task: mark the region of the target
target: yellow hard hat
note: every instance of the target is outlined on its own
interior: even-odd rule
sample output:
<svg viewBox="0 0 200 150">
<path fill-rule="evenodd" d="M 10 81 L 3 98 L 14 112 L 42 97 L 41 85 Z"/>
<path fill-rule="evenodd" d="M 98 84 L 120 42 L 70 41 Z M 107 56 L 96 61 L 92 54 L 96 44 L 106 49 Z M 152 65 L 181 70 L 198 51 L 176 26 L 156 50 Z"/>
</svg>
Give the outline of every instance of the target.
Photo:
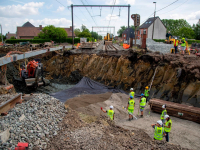
<svg viewBox="0 0 200 150">
<path fill-rule="evenodd" d="M 144 87 L 147 89 L 148 89 L 148 86 Z"/>
</svg>

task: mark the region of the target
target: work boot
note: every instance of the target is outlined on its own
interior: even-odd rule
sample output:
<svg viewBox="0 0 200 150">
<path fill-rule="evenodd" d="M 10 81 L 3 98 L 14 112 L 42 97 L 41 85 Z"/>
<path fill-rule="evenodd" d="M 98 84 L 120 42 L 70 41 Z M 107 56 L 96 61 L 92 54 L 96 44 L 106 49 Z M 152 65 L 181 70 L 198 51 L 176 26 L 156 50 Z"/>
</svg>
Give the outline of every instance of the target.
<svg viewBox="0 0 200 150">
<path fill-rule="evenodd" d="M 140 115 L 141 118 L 143 118 L 143 115 Z"/>
</svg>

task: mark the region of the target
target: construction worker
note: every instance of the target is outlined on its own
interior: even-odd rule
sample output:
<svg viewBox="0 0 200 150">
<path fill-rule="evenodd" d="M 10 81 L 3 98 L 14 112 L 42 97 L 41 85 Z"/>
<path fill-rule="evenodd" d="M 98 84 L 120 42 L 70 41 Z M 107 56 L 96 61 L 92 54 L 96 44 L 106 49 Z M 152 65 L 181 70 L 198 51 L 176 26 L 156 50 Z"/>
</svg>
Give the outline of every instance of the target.
<svg viewBox="0 0 200 150">
<path fill-rule="evenodd" d="M 177 50 L 179 42 L 177 39 L 177 37 L 175 37 L 174 42 L 175 55 L 177 52 Z"/>
<path fill-rule="evenodd" d="M 184 54 L 186 47 L 186 43 L 185 38 L 182 38 L 181 43 L 180 41 L 181 45 L 181 49 L 183 55 Z"/>
<path fill-rule="evenodd" d="M 130 96 L 134 97 L 133 98 L 134 100 L 135 91 L 134 93 L 133 88 L 130 88 L 129 99 L 130 101 Z"/>
<path fill-rule="evenodd" d="M 165 138 L 166 136 L 166 141 L 169 142 L 169 132 L 171 131 L 172 123 L 171 119 L 170 119 L 169 115 L 165 115 L 164 117 L 166 120 L 166 122 L 164 126 L 164 130 L 166 135 Z"/>
<path fill-rule="evenodd" d="M 166 39 L 169 40 L 170 35 L 172 38 L 172 35 L 169 30 L 168 33 L 166 35 Z"/>
<path fill-rule="evenodd" d="M 155 129 L 154 132 L 154 139 L 157 140 L 162 140 L 163 138 L 163 134 L 165 137 L 164 128 L 162 126 L 163 124 L 161 120 L 158 120 L 156 124 L 152 124 L 151 126 Z"/>
<path fill-rule="evenodd" d="M 162 112 L 160 118 L 161 119 L 163 124 L 165 123 L 165 119 L 164 116 L 167 115 L 166 105 L 163 105 L 162 108 Z"/>
<path fill-rule="evenodd" d="M 146 103 L 146 97 L 145 99 L 143 92 L 141 95 L 140 101 L 140 105 L 141 117 L 143 117 L 143 113 Z"/>
<path fill-rule="evenodd" d="M 95 42 L 97 42 L 97 40 L 95 38 Z"/>
<path fill-rule="evenodd" d="M 110 107 L 110 110 L 103 110 L 102 106 L 101 109 L 104 113 L 108 113 L 106 114 L 111 118 L 109 119 L 114 120 L 114 113 L 115 115 L 113 108 L 112 104 Z"/>
<path fill-rule="evenodd" d="M 149 90 L 147 85 L 145 88 L 144 95 L 148 103 L 149 98 L 148 100 L 149 94 Z"/>
<path fill-rule="evenodd" d="M 134 102 L 133 96 L 130 96 L 130 99 L 128 103 L 127 108 L 129 116 L 129 122 L 132 118 L 133 120 L 133 115 L 135 104 L 135 100 Z"/>
</svg>

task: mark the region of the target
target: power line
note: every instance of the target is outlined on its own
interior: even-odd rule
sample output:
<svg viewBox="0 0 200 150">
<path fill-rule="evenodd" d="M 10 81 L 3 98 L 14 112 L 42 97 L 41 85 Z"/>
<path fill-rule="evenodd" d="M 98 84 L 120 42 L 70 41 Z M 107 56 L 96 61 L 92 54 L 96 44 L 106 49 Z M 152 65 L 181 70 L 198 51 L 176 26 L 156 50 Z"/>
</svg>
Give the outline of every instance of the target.
<svg viewBox="0 0 200 150">
<path fill-rule="evenodd" d="M 170 12 L 176 9 L 184 4 L 188 1 L 190 0 L 186 0 L 186 1 L 182 3 L 182 4 L 171 10 L 167 12 L 160 14 L 159 15 L 165 14 Z"/>
<path fill-rule="evenodd" d="M 172 3 L 164 7 L 159 10 L 155 11 L 157 12 L 160 11 L 164 9 L 177 2 L 179 0 L 177 0 Z"/>
<path fill-rule="evenodd" d="M 67 8 L 67 7 L 57 0 L 56 1 L 66 8 Z M 74 14 L 79 20 L 80 20 L 80 18 Z"/>
<path fill-rule="evenodd" d="M 95 21 L 90 13 L 86 7 L 85 7 L 92 19 L 96 25 L 97 25 Z M 81 1 L 83 5 L 85 5 L 82 0 Z"/>
<path fill-rule="evenodd" d="M 111 17 L 113 13 L 114 8 L 113 6 L 112 12 L 110 18 L 108 27 L 110 25 Z M 116 1 L 117 0 L 114 0 L 114 6 L 116 2 Z"/>
</svg>

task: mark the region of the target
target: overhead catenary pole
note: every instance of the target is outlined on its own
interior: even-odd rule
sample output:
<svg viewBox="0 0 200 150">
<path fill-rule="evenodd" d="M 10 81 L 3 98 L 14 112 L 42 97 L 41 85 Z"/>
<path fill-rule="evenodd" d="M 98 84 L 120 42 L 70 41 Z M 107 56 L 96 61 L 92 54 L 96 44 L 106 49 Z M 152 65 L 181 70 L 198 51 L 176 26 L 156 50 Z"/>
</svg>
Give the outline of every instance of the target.
<svg viewBox="0 0 200 150">
<path fill-rule="evenodd" d="M 154 16 L 153 26 L 152 35 L 152 39 L 153 41 L 154 29 L 155 18 L 156 8 L 156 2 L 152 2 L 155 3 L 155 7 Z"/>
<path fill-rule="evenodd" d="M 71 8 L 72 22 L 72 50 L 74 46 L 74 30 L 73 17 L 73 4 L 71 4 Z"/>
<path fill-rule="evenodd" d="M 130 10 L 130 6 L 131 8 L 130 4 L 126 5 L 75 5 L 71 4 L 71 7 L 72 11 L 71 9 L 72 17 L 72 35 L 74 35 L 73 22 L 73 7 L 92 7 L 90 8 L 95 7 L 128 7 L 128 27 L 129 29 L 129 24 Z M 74 37 L 72 37 L 72 47 L 73 49 L 74 41 Z M 70 7 L 69 5 L 68 9 Z"/>
<path fill-rule="evenodd" d="M 129 29 L 129 24 L 130 12 L 130 4 L 128 4 L 128 39 L 127 40 L 129 45 L 130 34 Z"/>
<path fill-rule="evenodd" d="M 2 43 L 3 45 L 3 38 L 2 29 L 2 25 L 0 23 L 1 29 L 1 33 Z"/>
</svg>

